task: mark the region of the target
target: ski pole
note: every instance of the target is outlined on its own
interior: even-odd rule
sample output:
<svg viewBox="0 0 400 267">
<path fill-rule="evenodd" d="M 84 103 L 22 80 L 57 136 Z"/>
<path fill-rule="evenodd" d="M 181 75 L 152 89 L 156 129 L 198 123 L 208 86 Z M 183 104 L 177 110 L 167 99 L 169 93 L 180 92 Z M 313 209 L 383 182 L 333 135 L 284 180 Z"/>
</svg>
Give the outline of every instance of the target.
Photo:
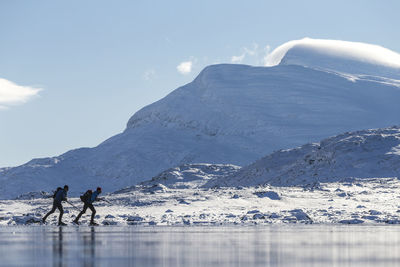
<svg viewBox="0 0 400 267">
<path fill-rule="evenodd" d="M 53 195 L 46 193 L 48 192 L 43 192 L 42 194 L 43 198 L 48 199 L 49 198 L 53 198 Z"/>
<path fill-rule="evenodd" d="M 74 205 L 68 201 L 66 201 L 66 202 L 76 209 L 80 211 L 81 210 Z"/>
<path fill-rule="evenodd" d="M 115 205 L 113 203 L 103 198 L 100 199 L 102 200 L 110 204 L 111 205 Z M 128 205 L 124 204 L 121 206 L 126 207 L 130 207 Z M 120 202 L 119 204 L 121 204 Z"/>
<path fill-rule="evenodd" d="M 101 200 L 106 202 L 112 205 L 113 204 L 109 201 L 103 198 L 101 198 Z"/>
</svg>

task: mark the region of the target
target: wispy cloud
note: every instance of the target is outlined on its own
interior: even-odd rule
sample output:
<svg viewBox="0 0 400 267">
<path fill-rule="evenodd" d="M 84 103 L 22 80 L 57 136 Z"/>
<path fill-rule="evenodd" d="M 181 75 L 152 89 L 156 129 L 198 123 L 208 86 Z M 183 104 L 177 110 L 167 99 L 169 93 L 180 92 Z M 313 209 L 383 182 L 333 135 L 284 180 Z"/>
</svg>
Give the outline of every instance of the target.
<svg viewBox="0 0 400 267">
<path fill-rule="evenodd" d="M 263 63 L 264 66 L 267 66 L 269 58 L 271 51 L 271 47 L 268 45 L 267 44 L 264 48 L 264 52 Z"/>
<path fill-rule="evenodd" d="M 244 52 L 242 55 L 238 56 L 232 56 L 231 58 L 231 62 L 237 64 L 238 64 L 242 62 L 246 55 Z"/>
<path fill-rule="evenodd" d="M 242 52 L 239 56 L 235 55 L 231 57 L 231 63 L 238 64 L 245 62 L 249 64 L 256 65 L 264 65 L 266 60 L 266 57 L 269 55 L 270 51 L 270 46 L 268 45 L 264 47 L 260 47 L 260 45 L 256 43 L 252 43 L 254 44 L 250 48 L 248 47 L 244 47 L 242 48 Z"/>
<path fill-rule="evenodd" d="M 165 37 L 165 42 L 170 45 L 174 43 L 172 41 L 169 37 Z"/>
<path fill-rule="evenodd" d="M 154 79 L 156 75 L 156 71 L 154 69 L 150 69 L 150 70 L 145 71 L 144 75 L 143 73 L 143 78 L 148 81 L 149 81 Z"/>
<path fill-rule="evenodd" d="M 253 48 L 249 48 L 245 47 L 244 48 L 245 53 L 251 56 L 253 56 L 257 54 L 258 52 L 259 45 L 256 43 L 254 43 L 253 46 Z"/>
<path fill-rule="evenodd" d="M 254 56 L 257 54 L 258 46 L 259 48 L 258 44 L 254 43 L 252 48 L 244 47 L 242 48 L 243 52 L 238 56 L 232 56 L 231 59 L 231 63 L 238 64 L 242 63 L 245 58 L 249 56 Z"/>
<path fill-rule="evenodd" d="M 184 75 L 188 74 L 192 71 L 193 61 L 183 61 L 185 62 L 181 62 L 177 67 L 177 71 L 182 74 Z"/>
<path fill-rule="evenodd" d="M 28 86 L 24 86 L 18 85 L 6 79 L 0 78 L 0 109 L 4 109 L 10 106 L 15 105 L 26 103 L 30 99 L 38 94 L 38 92 L 42 90 L 41 88 L 36 88 Z"/>
</svg>

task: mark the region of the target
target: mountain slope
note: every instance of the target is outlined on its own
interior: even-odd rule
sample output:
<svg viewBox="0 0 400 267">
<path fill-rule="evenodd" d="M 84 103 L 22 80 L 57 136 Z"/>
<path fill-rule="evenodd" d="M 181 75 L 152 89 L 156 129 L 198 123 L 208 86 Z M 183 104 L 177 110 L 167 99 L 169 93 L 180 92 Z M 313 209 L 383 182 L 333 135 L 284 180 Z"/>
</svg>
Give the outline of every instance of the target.
<svg viewBox="0 0 400 267">
<path fill-rule="evenodd" d="M 177 89 L 167 96 L 135 113 L 129 121 L 124 132 L 108 139 L 97 147 L 73 150 L 54 158 L 36 159 L 18 167 L 0 169 L 0 198 L 11 198 L 30 191 L 50 190 L 66 183 L 70 185 L 72 195 L 100 185 L 109 192 L 144 181 L 169 168 L 189 163 L 198 163 L 246 165 L 275 150 L 294 147 L 309 142 L 318 141 L 329 136 L 351 130 L 385 127 L 400 123 L 400 105 L 400 82 L 384 76 L 375 77 L 363 75 L 346 74 L 296 65 L 287 65 L 283 64 L 272 67 L 254 67 L 242 65 L 221 64 L 206 67 L 193 82 Z M 330 57 L 333 63 L 342 59 Z M 318 62 L 319 51 L 313 59 Z"/>
<path fill-rule="evenodd" d="M 389 128 L 359 131 L 346 133 L 326 139 L 318 143 L 311 143 L 294 149 L 277 151 L 240 170 L 236 173 L 230 176 L 225 176 L 209 182 L 205 187 L 220 186 L 252 186 L 262 184 L 269 184 L 277 186 L 311 185 L 320 182 L 336 182 L 348 178 L 400 177 L 400 127 Z"/>
</svg>

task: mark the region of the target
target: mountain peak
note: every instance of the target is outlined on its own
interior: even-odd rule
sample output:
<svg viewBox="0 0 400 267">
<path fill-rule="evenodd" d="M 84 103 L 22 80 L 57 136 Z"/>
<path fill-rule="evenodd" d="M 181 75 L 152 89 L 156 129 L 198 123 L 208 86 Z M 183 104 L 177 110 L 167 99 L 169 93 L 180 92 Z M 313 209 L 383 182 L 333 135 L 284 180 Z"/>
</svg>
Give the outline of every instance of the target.
<svg viewBox="0 0 400 267">
<path fill-rule="evenodd" d="M 400 79 L 400 54 L 378 45 L 366 44 L 366 43 L 335 40 L 313 39 L 305 38 L 300 40 L 289 41 L 275 49 L 268 57 L 267 62 L 267 66 L 284 65 L 299 65 L 316 69 L 328 70 L 336 72 L 346 73 L 358 75 L 365 75 L 382 76 L 390 78 Z"/>
</svg>

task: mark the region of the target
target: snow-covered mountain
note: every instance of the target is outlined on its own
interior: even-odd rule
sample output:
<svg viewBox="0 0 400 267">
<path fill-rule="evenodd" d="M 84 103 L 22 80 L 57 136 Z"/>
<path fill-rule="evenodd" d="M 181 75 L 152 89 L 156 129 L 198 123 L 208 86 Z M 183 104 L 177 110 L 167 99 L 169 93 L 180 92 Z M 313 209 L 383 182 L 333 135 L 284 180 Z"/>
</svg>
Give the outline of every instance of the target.
<svg viewBox="0 0 400 267">
<path fill-rule="evenodd" d="M 356 58 L 352 57 L 354 49 L 362 46 L 354 42 L 352 47 L 336 51 L 319 43 L 306 40 L 313 45 L 295 45 L 283 52 L 281 48 L 271 54 L 271 61 L 279 59 L 280 64 L 270 67 L 258 67 L 225 64 L 209 66 L 203 70 L 193 82 L 177 89 L 164 98 L 140 110 L 131 117 L 124 132 L 112 137 L 96 147 L 73 150 L 57 157 L 33 160 L 19 167 L 0 169 L 0 198 L 11 198 L 30 191 L 50 190 L 60 185 L 69 184 L 72 195 L 100 185 L 109 192 L 144 181 L 169 168 L 189 163 L 198 163 L 246 165 L 275 150 L 294 147 L 310 142 L 316 142 L 329 136 L 352 130 L 386 127 L 400 123 L 400 81 L 395 79 L 400 70 L 398 66 L 376 51 L 377 46 L 371 46 Z M 359 70 L 345 73 L 348 68 Z M 390 55 L 400 55 L 390 51 Z M 349 67 L 343 69 L 337 66 Z"/>
<path fill-rule="evenodd" d="M 281 150 L 273 153 L 240 170 L 232 175 L 218 178 L 210 181 L 205 185 L 206 187 L 219 186 L 251 186 L 267 184 L 278 186 L 287 186 L 312 185 L 321 182 L 335 182 L 344 180 L 350 178 L 400 177 L 400 127 L 391 127 L 380 129 L 366 130 L 346 133 L 329 138 L 317 143 L 310 143 L 297 148 L 286 150 Z"/>
</svg>

